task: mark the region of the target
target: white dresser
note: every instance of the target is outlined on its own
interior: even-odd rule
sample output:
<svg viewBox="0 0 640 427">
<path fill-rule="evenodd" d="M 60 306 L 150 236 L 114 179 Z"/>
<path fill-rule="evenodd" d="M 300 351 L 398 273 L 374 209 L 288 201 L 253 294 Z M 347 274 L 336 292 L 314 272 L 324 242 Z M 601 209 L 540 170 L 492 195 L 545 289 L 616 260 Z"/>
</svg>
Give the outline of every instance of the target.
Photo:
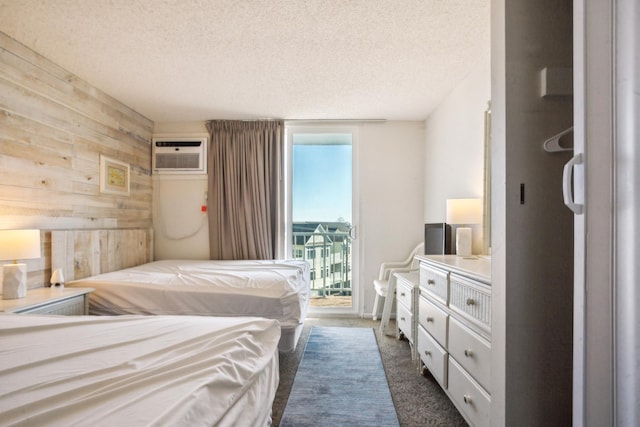
<svg viewBox="0 0 640 427">
<path fill-rule="evenodd" d="M 422 255 L 417 257 L 420 261 L 418 311 L 416 346 L 421 361 L 443 388 L 469 424 L 473 426 L 490 426 L 491 386 L 491 288 L 490 284 L 491 264 L 490 259 L 459 257 L 455 255 Z"/>
</svg>

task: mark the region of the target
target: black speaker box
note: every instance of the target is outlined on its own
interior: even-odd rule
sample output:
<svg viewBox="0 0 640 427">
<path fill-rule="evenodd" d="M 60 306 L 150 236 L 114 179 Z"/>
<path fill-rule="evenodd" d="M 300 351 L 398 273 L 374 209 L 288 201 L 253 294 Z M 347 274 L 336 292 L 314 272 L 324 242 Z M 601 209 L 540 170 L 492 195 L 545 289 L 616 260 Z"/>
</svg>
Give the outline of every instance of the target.
<svg viewBox="0 0 640 427">
<path fill-rule="evenodd" d="M 451 254 L 451 226 L 445 223 L 431 223 L 429 224 L 425 224 L 425 255 L 434 255 Z"/>
</svg>

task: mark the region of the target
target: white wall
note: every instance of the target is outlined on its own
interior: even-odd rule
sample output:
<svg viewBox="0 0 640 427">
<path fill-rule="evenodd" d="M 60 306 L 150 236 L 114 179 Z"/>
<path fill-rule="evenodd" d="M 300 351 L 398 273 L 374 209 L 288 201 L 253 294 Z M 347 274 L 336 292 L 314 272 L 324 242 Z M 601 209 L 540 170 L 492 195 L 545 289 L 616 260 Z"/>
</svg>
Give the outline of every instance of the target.
<svg viewBox="0 0 640 427">
<path fill-rule="evenodd" d="M 484 114 L 491 96 L 490 57 L 488 53 L 486 58 L 474 68 L 472 73 L 453 90 L 450 94 L 426 120 L 425 137 L 424 186 L 424 223 L 446 222 L 446 198 L 483 198 L 484 150 Z M 473 226 L 473 253 L 482 253 L 482 226 Z"/>
<path fill-rule="evenodd" d="M 209 259 L 208 229 L 208 219 L 207 214 L 201 211 L 202 205 L 206 206 L 206 199 L 208 184 L 207 175 L 202 174 L 198 175 L 153 175 L 153 192 L 154 256 L 155 260 L 170 259 Z"/>
<path fill-rule="evenodd" d="M 363 312 L 366 316 L 371 314 L 375 294 L 372 282 L 377 276 L 381 262 L 387 261 L 400 261 L 405 259 L 411 251 L 423 238 L 424 181 L 423 176 L 424 160 L 424 122 L 386 122 L 384 123 L 369 123 L 360 125 L 357 169 L 360 199 L 359 210 L 359 237 L 361 246 L 360 259 L 360 282 L 363 286 L 364 298 Z"/>
</svg>

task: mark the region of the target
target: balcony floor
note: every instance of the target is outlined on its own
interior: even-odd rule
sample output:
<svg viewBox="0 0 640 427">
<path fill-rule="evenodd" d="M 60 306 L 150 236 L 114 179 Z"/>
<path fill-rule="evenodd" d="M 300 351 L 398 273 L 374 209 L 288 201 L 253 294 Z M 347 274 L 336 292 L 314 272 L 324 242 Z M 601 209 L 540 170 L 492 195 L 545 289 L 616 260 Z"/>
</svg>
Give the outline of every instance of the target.
<svg viewBox="0 0 640 427">
<path fill-rule="evenodd" d="M 335 296 L 319 297 L 312 297 L 310 301 L 310 306 L 315 307 L 352 307 L 352 296 Z"/>
</svg>

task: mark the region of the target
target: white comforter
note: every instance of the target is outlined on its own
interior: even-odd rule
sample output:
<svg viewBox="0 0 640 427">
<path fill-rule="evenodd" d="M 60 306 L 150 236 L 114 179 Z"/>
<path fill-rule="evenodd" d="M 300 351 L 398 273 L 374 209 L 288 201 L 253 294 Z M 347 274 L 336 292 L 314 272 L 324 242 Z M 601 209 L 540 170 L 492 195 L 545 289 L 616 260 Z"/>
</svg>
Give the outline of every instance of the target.
<svg viewBox="0 0 640 427">
<path fill-rule="evenodd" d="M 37 316 L 8 314 L 0 316 L 0 425 L 99 426 L 233 426 L 262 426 L 270 420 L 271 406 L 279 380 L 277 344 L 281 332 L 276 321 L 252 318 L 222 318 L 179 316 L 130 316 L 108 317 L 78 316 Z"/>
<path fill-rule="evenodd" d="M 199 315 L 220 316 L 259 316 L 278 320 L 283 328 L 297 327 L 305 318 L 309 303 L 309 264 L 298 260 L 271 261 L 265 260 L 250 261 L 166 260 L 153 262 L 135 267 L 94 276 L 71 282 L 67 286 L 88 287 L 96 289 L 90 295 L 90 313 L 103 315 L 118 314 Z"/>
</svg>

